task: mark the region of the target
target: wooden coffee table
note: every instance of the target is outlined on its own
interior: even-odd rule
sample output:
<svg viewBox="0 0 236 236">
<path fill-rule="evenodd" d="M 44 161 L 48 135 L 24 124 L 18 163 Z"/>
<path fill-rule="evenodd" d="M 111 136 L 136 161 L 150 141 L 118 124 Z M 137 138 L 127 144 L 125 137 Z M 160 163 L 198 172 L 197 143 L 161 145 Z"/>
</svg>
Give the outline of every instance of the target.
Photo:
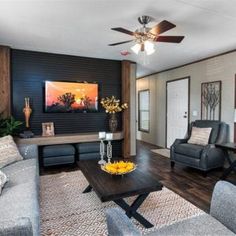
<svg viewBox="0 0 236 236">
<path fill-rule="evenodd" d="M 131 173 L 121 176 L 113 176 L 101 170 L 97 160 L 90 160 L 86 161 L 79 161 L 79 167 L 89 183 L 88 187 L 84 190 L 83 194 L 89 192 L 93 189 L 102 202 L 113 201 L 124 210 L 129 218 L 133 217 L 145 227 L 150 228 L 154 226 L 137 211 L 138 209 L 151 192 L 158 191 L 162 190 L 163 185 L 149 174 L 142 171 L 137 167 L 137 169 Z M 128 205 L 124 199 L 132 196 L 138 196 L 131 205 Z"/>
</svg>

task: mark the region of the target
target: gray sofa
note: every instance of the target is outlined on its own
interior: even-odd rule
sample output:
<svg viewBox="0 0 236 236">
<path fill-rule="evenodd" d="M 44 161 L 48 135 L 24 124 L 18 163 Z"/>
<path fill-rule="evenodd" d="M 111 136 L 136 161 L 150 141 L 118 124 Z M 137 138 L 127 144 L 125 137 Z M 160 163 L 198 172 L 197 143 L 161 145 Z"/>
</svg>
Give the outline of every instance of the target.
<svg viewBox="0 0 236 236">
<path fill-rule="evenodd" d="M 235 235 L 236 231 L 236 186 L 230 183 L 223 181 L 219 181 L 216 185 L 214 189 L 212 198 L 211 203 L 210 214 L 204 214 L 177 222 L 167 226 L 165 226 L 147 235 L 153 236 L 158 235 L 165 236 L 170 235 L 187 236 L 214 235 L 224 236 L 229 235 Z M 141 236 L 141 234 L 134 226 L 128 217 L 124 213 L 122 210 L 115 208 L 107 210 L 107 220 L 108 232 L 109 236 Z"/>
<path fill-rule="evenodd" d="M 24 160 L 16 162 L 5 167 L 1 169 L 4 173 L 8 176 L 9 180 L 5 185 L 2 191 L 0 198 L 0 236 L 39 236 L 39 179 L 38 156 L 38 151 L 36 145 L 31 145 L 23 146 L 19 146 L 20 153 L 23 155 Z"/>
<path fill-rule="evenodd" d="M 225 158 L 223 151 L 219 148 L 215 148 L 215 143 L 221 144 L 227 141 L 227 136 L 228 126 L 224 122 L 204 120 L 197 120 L 191 123 L 190 131 L 187 138 L 183 139 L 176 139 L 174 143 L 171 147 L 170 152 L 171 167 L 173 168 L 175 163 L 178 163 L 201 170 L 206 172 L 212 169 L 216 168 L 223 167 Z M 190 137 L 192 126 L 203 128 L 210 127 L 212 128 L 211 134 L 209 140 L 209 144 L 206 146 L 197 145 L 193 144 L 188 144 L 187 142 Z"/>
</svg>

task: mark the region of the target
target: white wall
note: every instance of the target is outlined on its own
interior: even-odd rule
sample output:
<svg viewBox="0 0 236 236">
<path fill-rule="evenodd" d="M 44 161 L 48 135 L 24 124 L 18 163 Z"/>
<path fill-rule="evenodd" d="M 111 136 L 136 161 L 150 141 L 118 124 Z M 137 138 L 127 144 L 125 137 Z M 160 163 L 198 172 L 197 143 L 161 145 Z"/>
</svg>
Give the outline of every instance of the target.
<svg viewBox="0 0 236 236">
<path fill-rule="evenodd" d="M 156 118 L 156 111 L 157 107 L 156 105 L 157 99 L 156 86 L 156 80 L 151 78 L 144 78 L 146 79 L 141 79 L 137 80 L 137 91 L 136 95 L 137 107 L 137 112 L 136 116 L 138 121 L 138 91 L 149 89 L 150 91 L 150 111 L 151 109 L 150 116 L 150 129 L 149 133 L 145 132 L 137 131 L 137 138 L 138 140 L 142 140 L 149 143 L 156 144 L 156 132 L 157 134 L 156 123 L 157 119 Z M 138 129 L 138 125 L 137 123 L 137 127 Z"/>
<path fill-rule="evenodd" d="M 137 91 L 144 89 L 150 89 L 151 103 L 151 118 L 150 125 L 151 129 L 150 133 L 144 133 L 137 130 L 137 137 L 138 139 L 164 147 L 165 145 L 165 130 L 166 122 L 165 118 L 166 114 L 166 82 L 170 80 L 190 76 L 190 121 L 200 119 L 201 113 L 201 83 L 204 82 L 222 80 L 222 99 L 221 120 L 224 121 L 230 125 L 230 130 L 229 137 L 230 141 L 233 141 L 234 113 L 234 80 L 236 72 L 236 51 L 228 54 L 220 56 L 182 67 L 153 75 L 137 80 Z M 198 116 L 193 118 L 192 114 L 193 110 L 198 110 Z"/>
</svg>

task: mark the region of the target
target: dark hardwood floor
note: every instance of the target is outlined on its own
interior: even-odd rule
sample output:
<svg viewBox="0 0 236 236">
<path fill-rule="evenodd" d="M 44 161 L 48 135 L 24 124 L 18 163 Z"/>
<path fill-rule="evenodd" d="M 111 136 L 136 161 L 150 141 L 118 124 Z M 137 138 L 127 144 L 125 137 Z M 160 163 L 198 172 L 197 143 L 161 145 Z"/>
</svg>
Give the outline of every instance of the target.
<svg viewBox="0 0 236 236">
<path fill-rule="evenodd" d="M 191 168 L 185 167 L 181 165 L 176 164 L 173 170 L 170 167 L 170 162 L 169 158 L 163 157 L 150 151 L 158 147 L 157 146 L 138 141 L 137 142 L 137 155 L 134 160 L 142 170 L 152 174 L 161 181 L 163 185 L 181 196 L 203 210 L 209 213 L 210 203 L 211 197 L 214 186 L 219 179 L 222 174 L 222 169 L 218 170 L 214 170 L 208 173 L 207 177 L 204 177 L 202 172 Z M 52 174 L 57 173 L 63 171 L 71 171 L 79 169 L 77 166 L 62 166 L 64 167 L 49 168 L 41 170 L 41 174 Z M 236 184 L 236 176 L 233 172 L 226 180 Z"/>
<path fill-rule="evenodd" d="M 170 159 L 166 158 L 152 152 L 149 150 L 157 148 L 155 145 L 153 145 L 138 141 L 137 157 L 136 158 L 139 167 L 146 171 L 150 172 L 158 178 L 162 182 L 164 186 L 170 189 L 192 203 L 203 210 L 209 213 L 210 206 L 210 202 L 213 189 L 217 181 L 219 181 L 221 175 L 223 171 L 222 169 L 213 170 L 208 173 L 207 177 L 204 177 L 202 172 L 198 170 L 180 165 L 175 164 L 174 170 L 170 168 Z M 236 184 L 236 174 L 231 174 L 226 180 Z"/>
</svg>

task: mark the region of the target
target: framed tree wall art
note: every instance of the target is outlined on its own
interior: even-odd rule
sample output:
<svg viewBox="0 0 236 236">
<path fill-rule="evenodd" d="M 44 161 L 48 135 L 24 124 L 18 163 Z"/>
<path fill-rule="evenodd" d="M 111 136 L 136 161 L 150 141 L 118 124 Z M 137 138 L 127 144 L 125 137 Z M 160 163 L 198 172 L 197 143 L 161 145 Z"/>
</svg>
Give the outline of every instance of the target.
<svg viewBox="0 0 236 236">
<path fill-rule="evenodd" d="M 220 121 L 221 119 L 221 92 L 222 82 L 220 81 L 213 81 L 215 82 L 210 82 L 202 83 L 201 86 L 201 119 L 204 120 L 215 120 Z"/>
</svg>

